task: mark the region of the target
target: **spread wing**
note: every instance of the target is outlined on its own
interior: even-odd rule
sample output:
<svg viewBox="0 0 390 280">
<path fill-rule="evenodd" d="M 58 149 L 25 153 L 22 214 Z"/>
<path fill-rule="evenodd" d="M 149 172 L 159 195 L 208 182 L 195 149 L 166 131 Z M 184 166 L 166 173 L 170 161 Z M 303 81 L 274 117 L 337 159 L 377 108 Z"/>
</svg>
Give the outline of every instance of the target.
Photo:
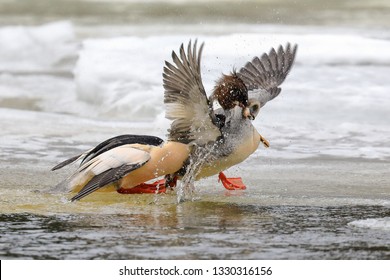
<svg viewBox="0 0 390 280">
<path fill-rule="evenodd" d="M 261 107 L 271 100 L 278 96 L 281 91 L 280 85 L 281 85 L 287 76 L 293 64 L 297 49 L 297 45 L 290 46 L 292 45 L 288 42 L 285 48 L 280 45 L 276 51 L 273 47 L 268 54 L 264 53 L 261 57 L 254 57 L 251 61 L 247 62 L 245 66 L 239 70 L 237 74 L 243 81 L 247 87 L 248 91 L 257 99 L 259 100 Z"/>
<path fill-rule="evenodd" d="M 217 120 L 214 114 L 212 104 L 207 97 L 201 78 L 200 62 L 203 47 L 203 43 L 197 53 L 197 41 L 192 45 L 190 40 L 186 53 L 182 43 L 180 50 L 179 57 L 174 51 L 172 54 L 173 64 L 166 61 L 163 73 L 163 85 L 165 90 L 164 97 L 164 102 L 166 106 L 166 118 L 173 120 L 169 132 L 169 140 L 177 141 L 185 144 L 192 143 L 203 145 L 220 137 L 221 133 L 217 124 Z"/>
</svg>

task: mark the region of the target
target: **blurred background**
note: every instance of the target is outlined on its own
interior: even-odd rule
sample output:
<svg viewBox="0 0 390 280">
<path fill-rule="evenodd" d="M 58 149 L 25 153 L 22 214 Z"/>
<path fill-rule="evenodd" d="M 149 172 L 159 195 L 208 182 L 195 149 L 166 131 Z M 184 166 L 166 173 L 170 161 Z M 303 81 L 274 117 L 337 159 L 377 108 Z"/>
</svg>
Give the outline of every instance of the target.
<svg viewBox="0 0 390 280">
<path fill-rule="evenodd" d="M 390 7 L 388 1 L 382 0 L 365 1 L 361 0 L 344 0 L 340 1 L 332 0 L 327 1 L 311 0 L 307 1 L 301 0 L 288 1 L 278 0 L 243 0 L 239 1 L 225 0 L 208 1 L 204 0 L 195 1 L 185 0 L 149 0 L 143 1 L 129 0 L 1 0 L 1 23 L 5 25 L 30 25 L 43 24 L 51 21 L 70 20 L 79 25 L 121 25 L 158 24 L 163 29 L 161 25 L 206 24 L 267 24 L 290 25 L 327 25 L 336 27 L 387 28 L 389 24 L 388 16 Z"/>
</svg>

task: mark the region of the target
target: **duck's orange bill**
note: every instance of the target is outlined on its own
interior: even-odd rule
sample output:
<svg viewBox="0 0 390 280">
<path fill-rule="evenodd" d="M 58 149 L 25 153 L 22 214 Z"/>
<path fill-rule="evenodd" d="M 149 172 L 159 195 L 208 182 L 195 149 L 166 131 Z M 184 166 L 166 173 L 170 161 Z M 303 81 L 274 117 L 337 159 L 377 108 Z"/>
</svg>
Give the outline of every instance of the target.
<svg viewBox="0 0 390 280">
<path fill-rule="evenodd" d="M 165 193 L 166 191 L 165 183 L 165 179 L 161 179 L 152 183 L 142 183 L 132 188 L 120 188 L 116 191 L 121 194 L 133 194 L 152 193 Z"/>
<path fill-rule="evenodd" d="M 231 178 L 227 178 L 223 172 L 220 172 L 218 177 L 220 182 L 222 182 L 223 186 L 228 190 L 245 190 L 246 188 L 241 178 L 242 177 Z"/>
</svg>

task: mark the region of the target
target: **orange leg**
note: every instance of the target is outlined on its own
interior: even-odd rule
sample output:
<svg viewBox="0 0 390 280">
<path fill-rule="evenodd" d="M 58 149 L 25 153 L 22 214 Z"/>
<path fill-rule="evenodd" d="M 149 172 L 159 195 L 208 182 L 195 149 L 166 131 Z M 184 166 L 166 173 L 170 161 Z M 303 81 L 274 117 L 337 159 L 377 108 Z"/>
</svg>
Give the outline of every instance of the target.
<svg viewBox="0 0 390 280">
<path fill-rule="evenodd" d="M 229 190 L 245 190 L 246 188 L 241 178 L 242 177 L 232 178 L 227 178 L 223 172 L 220 172 L 218 178 L 219 176 L 219 182 L 221 181 L 224 187 Z"/>
<path fill-rule="evenodd" d="M 154 194 L 159 193 L 165 193 L 167 189 L 167 186 L 172 188 L 176 186 L 177 178 L 178 177 L 175 177 L 171 180 L 161 179 L 156 181 L 152 183 L 142 183 L 132 188 L 120 188 L 116 191 L 121 194 L 133 194 L 152 193 Z"/>
</svg>

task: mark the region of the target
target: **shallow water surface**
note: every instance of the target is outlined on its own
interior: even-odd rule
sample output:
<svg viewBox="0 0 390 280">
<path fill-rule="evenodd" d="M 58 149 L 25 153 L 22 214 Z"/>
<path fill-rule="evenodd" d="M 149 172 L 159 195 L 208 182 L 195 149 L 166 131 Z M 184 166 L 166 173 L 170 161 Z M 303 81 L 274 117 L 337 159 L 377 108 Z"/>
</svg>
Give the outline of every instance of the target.
<svg viewBox="0 0 390 280">
<path fill-rule="evenodd" d="M 213 177 L 197 184 L 197 191 L 191 199 L 177 204 L 176 192 L 159 195 L 121 195 L 114 193 L 96 193 L 76 203 L 68 203 L 69 195 L 60 193 L 52 194 L 26 186 L 31 191 L 10 187 L 15 184 L 10 181 L 10 186 L 2 189 L 0 246 L 1 258 L 67 259 L 266 259 L 389 259 L 390 213 L 388 191 L 388 180 L 371 175 L 359 175 L 364 169 L 375 170 L 380 174 L 386 166 L 373 162 L 358 163 L 351 161 L 347 165 L 329 160 L 327 164 L 317 161 L 292 163 L 289 168 L 284 164 L 265 165 L 259 172 L 250 167 L 235 172 L 241 172 L 249 188 L 245 191 L 226 191 Z M 49 178 L 41 184 L 49 184 L 53 179 L 49 172 L 44 170 L 38 178 L 44 178 L 45 171 Z M 343 174 L 344 179 L 325 179 Z M 373 181 L 376 186 L 369 189 L 365 186 Z M 20 171 L 21 176 L 30 176 L 28 172 Z M 355 176 L 361 176 L 358 184 Z M 308 170 L 310 175 L 301 176 Z"/>
<path fill-rule="evenodd" d="M 47 216 L 23 213 L 1 214 L 0 221 L 4 225 L 0 231 L 2 239 L 8 240 L 8 244 L 1 244 L 1 258 L 52 259 L 156 259 L 296 259 L 350 259 L 389 259 L 388 231 L 360 228 L 349 225 L 349 221 L 370 217 L 388 217 L 390 213 L 388 208 L 381 206 L 350 206 L 328 207 L 296 206 L 271 206 L 245 205 L 204 201 L 198 201 L 163 207 L 153 207 L 147 213 L 106 215 L 99 214 L 77 215 L 70 214 Z"/>
</svg>

